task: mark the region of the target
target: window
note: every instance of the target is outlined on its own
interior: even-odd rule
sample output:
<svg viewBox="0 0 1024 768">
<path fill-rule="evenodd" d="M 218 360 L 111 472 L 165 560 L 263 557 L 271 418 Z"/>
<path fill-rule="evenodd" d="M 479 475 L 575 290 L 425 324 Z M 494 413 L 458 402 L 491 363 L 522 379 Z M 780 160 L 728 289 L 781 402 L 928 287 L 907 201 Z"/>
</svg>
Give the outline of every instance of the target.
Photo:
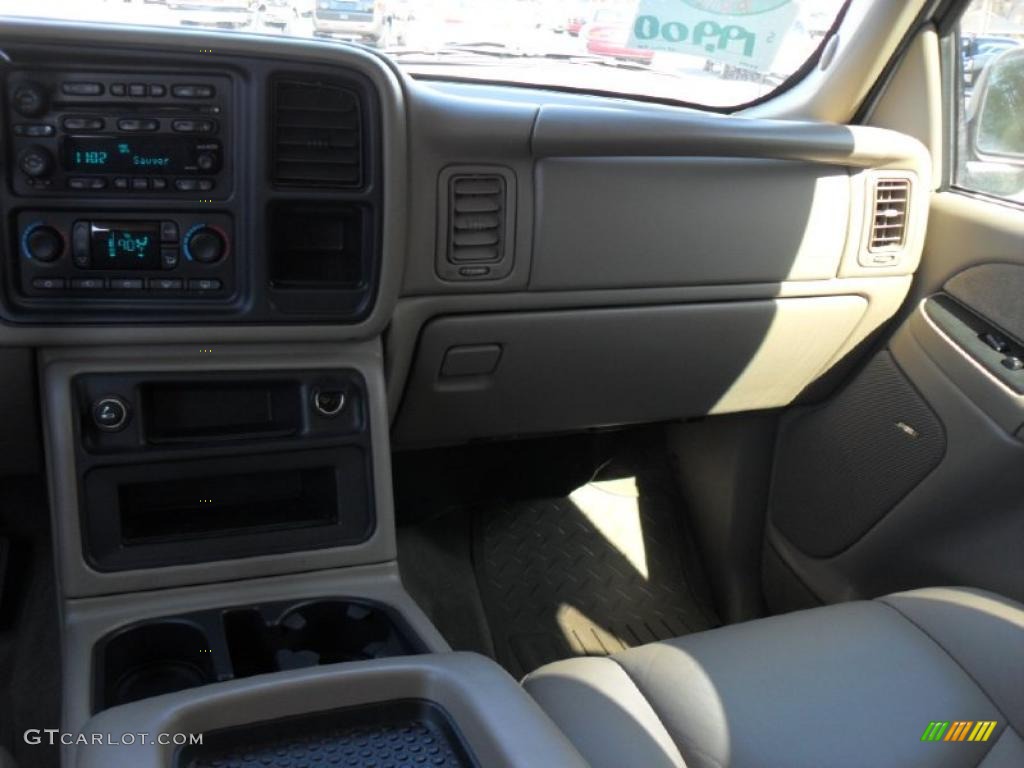
<svg viewBox="0 0 1024 768">
<path fill-rule="evenodd" d="M 957 100 L 957 133 L 954 184 L 959 188 L 996 196 L 1018 203 L 1024 203 L 1024 0 L 972 0 L 960 20 L 959 39 L 960 88 Z"/>
<path fill-rule="evenodd" d="M 356 41 L 383 49 L 413 76 L 503 82 L 650 97 L 730 110 L 769 95 L 814 57 L 845 6 L 846 0 L 570 0 L 552 3 L 547 0 L 139 0 L 0 0 L 0 13 L 160 26 L 187 26 Z"/>
</svg>

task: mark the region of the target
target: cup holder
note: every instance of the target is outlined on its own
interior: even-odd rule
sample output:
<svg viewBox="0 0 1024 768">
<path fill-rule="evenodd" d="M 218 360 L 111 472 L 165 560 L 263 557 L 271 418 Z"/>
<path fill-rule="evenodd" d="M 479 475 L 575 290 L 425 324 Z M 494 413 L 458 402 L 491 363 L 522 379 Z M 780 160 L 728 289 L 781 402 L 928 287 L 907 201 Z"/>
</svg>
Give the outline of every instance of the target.
<svg viewBox="0 0 1024 768">
<path fill-rule="evenodd" d="M 373 602 L 348 599 L 323 599 L 300 602 L 288 601 L 225 609 L 214 609 L 138 624 L 104 638 L 96 647 L 94 669 L 94 712 L 126 703 L 223 680 L 319 665 L 425 653 L 426 648 L 391 609 Z"/>
<path fill-rule="evenodd" d="M 99 710 L 163 694 L 199 686 L 216 681 L 217 677 L 212 651 L 207 634 L 200 626 L 187 621 L 170 620 L 138 625 L 115 635 L 104 644 L 101 657 L 97 661 L 97 679 L 103 682 L 99 689 L 102 693 Z"/>
<path fill-rule="evenodd" d="M 282 612 L 268 611 L 253 607 L 229 611 L 224 614 L 224 624 L 230 656 L 236 677 L 334 663 L 372 659 L 416 653 L 417 649 L 397 625 L 390 613 L 376 605 L 345 600 L 323 600 L 289 606 Z"/>
<path fill-rule="evenodd" d="M 361 604 L 333 601 L 310 603 L 293 609 L 284 615 L 279 623 L 282 643 L 277 653 L 278 666 L 282 669 L 379 658 L 407 653 L 398 636 L 391 618 L 379 609 Z"/>
</svg>

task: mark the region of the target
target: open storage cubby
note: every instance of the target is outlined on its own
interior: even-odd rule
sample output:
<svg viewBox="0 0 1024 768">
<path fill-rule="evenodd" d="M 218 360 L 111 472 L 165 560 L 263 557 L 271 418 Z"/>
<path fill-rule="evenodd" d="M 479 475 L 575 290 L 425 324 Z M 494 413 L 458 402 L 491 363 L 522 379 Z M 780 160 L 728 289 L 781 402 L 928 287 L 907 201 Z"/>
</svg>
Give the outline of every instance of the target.
<svg viewBox="0 0 1024 768">
<path fill-rule="evenodd" d="M 374 520 L 368 458 L 361 446 L 342 446 L 325 449 L 98 468 L 84 475 L 87 554 L 96 569 L 109 571 L 216 560 L 359 543 L 371 534 Z"/>
<path fill-rule="evenodd" d="M 82 374 L 74 379 L 77 437 L 75 444 L 84 551 L 91 568 L 105 573 L 357 545 L 371 539 L 376 528 L 373 463 L 365 380 L 356 370 L 306 370 Z M 97 420 L 98 407 L 118 403 L 123 417 L 113 428 Z"/>
<path fill-rule="evenodd" d="M 141 622 L 117 631 L 99 640 L 94 650 L 93 712 L 141 699 L 216 682 L 280 671 L 348 661 L 368 660 L 425 653 L 428 649 L 392 609 L 371 601 L 343 597 L 277 602 L 210 610 Z"/>
</svg>

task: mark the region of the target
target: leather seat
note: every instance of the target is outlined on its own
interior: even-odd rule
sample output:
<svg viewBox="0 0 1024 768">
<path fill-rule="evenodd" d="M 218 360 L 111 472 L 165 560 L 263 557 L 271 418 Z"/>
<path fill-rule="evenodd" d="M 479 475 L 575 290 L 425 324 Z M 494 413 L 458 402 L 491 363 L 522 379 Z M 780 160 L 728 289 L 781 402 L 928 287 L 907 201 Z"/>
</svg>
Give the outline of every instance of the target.
<svg viewBox="0 0 1024 768">
<path fill-rule="evenodd" d="M 524 686 L 595 768 L 661 767 L 877 768 L 921 766 L 1024 767 L 1024 605 L 977 590 L 936 588 L 901 593 L 874 600 L 835 605 L 739 624 L 631 649 L 607 658 L 576 658 L 549 664 L 526 677 Z M 988 741 L 969 741 L 975 726 L 968 727 L 965 741 L 921 740 L 931 721 L 949 722 L 948 734 L 956 721 L 996 721 Z"/>
</svg>

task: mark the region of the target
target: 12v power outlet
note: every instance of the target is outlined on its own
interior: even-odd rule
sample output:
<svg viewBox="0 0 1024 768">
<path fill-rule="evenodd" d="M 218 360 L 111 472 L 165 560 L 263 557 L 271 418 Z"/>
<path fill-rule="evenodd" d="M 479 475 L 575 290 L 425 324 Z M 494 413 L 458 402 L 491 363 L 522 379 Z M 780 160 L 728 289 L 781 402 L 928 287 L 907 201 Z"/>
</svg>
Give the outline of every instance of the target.
<svg viewBox="0 0 1024 768">
<path fill-rule="evenodd" d="M 339 414 L 344 408 L 346 400 L 344 392 L 340 390 L 320 389 L 316 389 L 313 395 L 313 405 L 316 411 L 323 416 L 328 417 L 333 417 Z"/>
</svg>

